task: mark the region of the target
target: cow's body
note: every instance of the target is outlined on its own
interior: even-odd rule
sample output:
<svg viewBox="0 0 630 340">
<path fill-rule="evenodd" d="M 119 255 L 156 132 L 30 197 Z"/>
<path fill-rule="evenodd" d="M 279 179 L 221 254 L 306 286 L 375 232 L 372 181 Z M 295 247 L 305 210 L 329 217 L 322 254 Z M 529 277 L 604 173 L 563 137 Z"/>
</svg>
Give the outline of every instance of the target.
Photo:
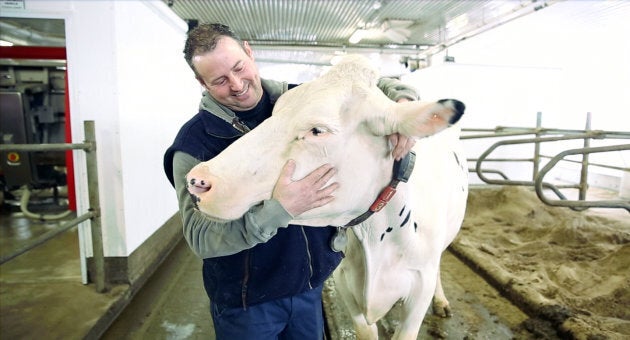
<svg viewBox="0 0 630 340">
<path fill-rule="evenodd" d="M 333 180 L 340 183 L 333 202 L 295 217 L 293 223 L 313 226 L 344 225 L 367 210 L 392 177 L 393 160 L 386 136 L 395 133 L 423 138 L 441 131 L 463 114 L 464 105 L 457 101 L 393 103 L 375 86 L 379 74 L 362 58 L 350 58 L 316 80 L 300 85 L 281 96 L 271 117 L 237 141 L 215 158 L 192 169 L 188 176 L 188 182 L 196 184 L 188 190 L 195 195 L 198 207 L 201 211 L 218 220 L 228 220 L 240 217 L 253 206 L 270 197 L 282 167 L 288 159 L 295 159 L 297 167 L 293 177 L 299 179 L 324 163 L 331 163 L 338 170 Z M 416 147 L 417 159 L 409 184 L 399 183 L 398 192 L 384 209 L 353 228 L 346 250 L 346 257 L 334 275 L 340 293 L 350 310 L 361 339 L 377 337 L 375 324 L 399 299 L 403 301 L 404 317 L 396 334 L 400 338 L 415 338 L 434 291 L 439 304 L 447 304 L 438 279 L 440 255 L 457 233 L 463 217 L 467 192 L 465 160 L 459 153 L 458 128 L 452 128 L 435 136 L 419 140 Z"/>
<path fill-rule="evenodd" d="M 396 331 L 395 339 L 415 339 L 435 291 L 434 307 L 439 314 L 448 313 L 448 302 L 444 296 L 439 278 L 439 269 L 441 254 L 456 236 L 464 216 L 468 188 L 466 163 L 460 149 L 458 128 L 454 127 L 436 135 L 419 140 L 414 149 L 416 153 L 416 165 L 408 184 L 399 183 L 396 195 L 383 210 L 359 225 L 352 228 L 344 259 L 334 274 L 335 284 L 352 315 L 358 339 L 377 339 L 376 322 L 384 316 L 398 300 L 402 300 L 402 319 Z"/>
</svg>

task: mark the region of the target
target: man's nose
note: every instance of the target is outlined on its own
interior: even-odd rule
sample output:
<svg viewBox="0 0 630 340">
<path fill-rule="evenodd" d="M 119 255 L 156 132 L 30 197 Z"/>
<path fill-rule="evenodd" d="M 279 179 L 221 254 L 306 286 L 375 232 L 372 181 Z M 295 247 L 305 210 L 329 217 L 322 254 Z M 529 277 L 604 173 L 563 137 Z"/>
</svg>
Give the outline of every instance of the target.
<svg viewBox="0 0 630 340">
<path fill-rule="evenodd" d="M 228 80 L 230 85 L 230 89 L 233 91 L 237 92 L 241 91 L 243 87 L 243 83 L 241 78 L 233 74 L 231 74 L 228 76 Z"/>
</svg>

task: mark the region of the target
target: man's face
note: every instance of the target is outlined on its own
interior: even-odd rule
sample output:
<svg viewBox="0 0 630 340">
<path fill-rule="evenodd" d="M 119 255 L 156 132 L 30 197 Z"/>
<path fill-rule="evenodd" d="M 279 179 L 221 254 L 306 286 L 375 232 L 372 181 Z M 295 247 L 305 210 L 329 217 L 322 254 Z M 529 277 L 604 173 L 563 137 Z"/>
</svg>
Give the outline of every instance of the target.
<svg viewBox="0 0 630 340">
<path fill-rule="evenodd" d="M 243 48 L 232 38 L 223 37 L 218 42 L 214 50 L 202 55 L 194 56 L 192 62 L 199 75 L 198 79 L 214 99 L 234 111 L 243 111 L 251 109 L 256 106 L 262 97 L 263 92 L 257 67 L 254 62 L 253 53 L 246 41 Z"/>
</svg>

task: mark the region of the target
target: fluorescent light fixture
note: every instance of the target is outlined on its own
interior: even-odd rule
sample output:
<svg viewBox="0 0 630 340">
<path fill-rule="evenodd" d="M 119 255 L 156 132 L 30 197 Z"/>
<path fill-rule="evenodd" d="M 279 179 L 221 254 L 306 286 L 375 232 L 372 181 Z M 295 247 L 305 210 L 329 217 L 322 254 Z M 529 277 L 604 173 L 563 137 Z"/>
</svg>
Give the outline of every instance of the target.
<svg viewBox="0 0 630 340">
<path fill-rule="evenodd" d="M 390 40 L 396 43 L 401 44 L 405 42 L 411 34 L 411 33 L 408 29 L 402 28 L 392 28 L 384 31 L 383 34 Z"/>
<path fill-rule="evenodd" d="M 349 41 L 351 44 L 355 44 L 362 40 L 366 35 L 367 34 L 367 30 L 363 29 L 358 29 L 350 36 Z"/>
</svg>

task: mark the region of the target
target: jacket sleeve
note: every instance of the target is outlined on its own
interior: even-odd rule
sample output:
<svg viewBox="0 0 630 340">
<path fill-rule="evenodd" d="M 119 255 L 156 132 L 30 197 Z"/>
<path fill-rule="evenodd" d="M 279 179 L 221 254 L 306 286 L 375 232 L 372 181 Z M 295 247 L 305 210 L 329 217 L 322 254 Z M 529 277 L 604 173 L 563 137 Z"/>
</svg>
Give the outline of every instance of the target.
<svg viewBox="0 0 630 340">
<path fill-rule="evenodd" d="M 402 98 L 406 98 L 413 101 L 419 100 L 419 96 L 414 88 L 408 85 L 403 83 L 399 80 L 394 78 L 388 78 L 384 77 L 379 79 L 377 85 L 384 93 L 388 97 L 393 101 L 397 101 Z"/>
<path fill-rule="evenodd" d="M 277 200 L 273 199 L 264 201 L 259 205 L 253 207 L 241 218 L 233 221 L 225 222 L 219 222 L 212 220 L 194 208 L 191 198 L 186 188 L 185 176 L 199 161 L 187 153 L 181 152 L 176 152 L 173 161 L 173 173 L 179 205 L 179 209 L 182 219 L 184 237 L 195 254 L 201 258 L 209 258 L 230 255 L 252 247 L 257 244 L 266 242 L 277 233 L 277 228 L 286 228 L 293 217 L 285 210 Z"/>
</svg>

